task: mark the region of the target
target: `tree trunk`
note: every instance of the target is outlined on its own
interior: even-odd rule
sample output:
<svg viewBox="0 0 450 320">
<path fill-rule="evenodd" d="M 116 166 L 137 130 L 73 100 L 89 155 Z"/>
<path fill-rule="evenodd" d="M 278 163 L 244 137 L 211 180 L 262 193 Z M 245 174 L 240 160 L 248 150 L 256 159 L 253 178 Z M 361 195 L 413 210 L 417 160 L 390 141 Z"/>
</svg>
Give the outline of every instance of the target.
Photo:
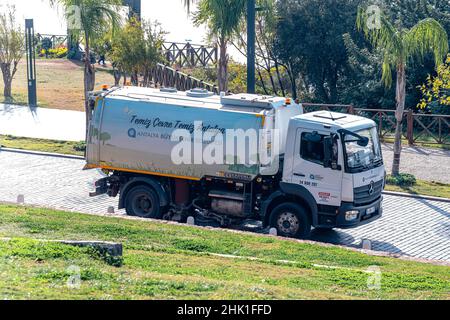
<svg viewBox="0 0 450 320">
<path fill-rule="evenodd" d="M 1 65 L 1 69 L 3 77 L 4 85 L 4 97 L 6 102 L 10 102 L 12 99 L 12 83 L 11 68 L 11 64 L 6 63 L 2 63 Z"/>
<path fill-rule="evenodd" d="M 139 80 L 138 71 L 135 70 L 131 75 L 131 82 L 133 86 L 139 86 Z"/>
<path fill-rule="evenodd" d="M 291 86 L 291 90 L 292 96 L 294 100 L 297 99 L 298 96 L 297 91 L 296 78 L 293 73 L 294 73 L 292 66 L 289 62 L 288 65 L 286 67 L 287 72 L 290 82 Z"/>
<path fill-rule="evenodd" d="M 394 147 L 394 157 L 392 169 L 392 175 L 399 175 L 400 171 L 400 165 L 402 146 L 402 124 L 404 111 L 405 107 L 406 91 L 406 73 L 404 64 L 399 64 L 397 68 L 397 74 L 396 97 L 396 101 L 397 105 L 396 110 L 396 127 Z"/>
<path fill-rule="evenodd" d="M 114 72 L 113 70 L 115 85 L 116 87 L 120 85 L 120 80 L 122 76 L 122 74 L 120 70 L 116 68 L 114 68 Z"/>
<path fill-rule="evenodd" d="M 225 38 L 221 38 L 219 41 L 220 53 L 219 65 L 218 76 L 219 88 L 219 92 L 227 92 L 228 90 L 228 61 L 227 46 L 227 42 Z"/>
<path fill-rule="evenodd" d="M 286 95 L 286 93 L 283 84 L 279 68 L 279 64 L 276 58 L 274 58 L 275 66 L 277 75 L 280 88 L 282 92 L 282 96 L 285 97 Z"/>
<path fill-rule="evenodd" d="M 264 82 L 264 80 L 261 73 L 260 69 L 258 68 L 257 70 L 258 74 L 261 84 L 262 87 L 264 92 L 265 92 L 266 95 L 269 95 L 269 93 Z"/>
</svg>

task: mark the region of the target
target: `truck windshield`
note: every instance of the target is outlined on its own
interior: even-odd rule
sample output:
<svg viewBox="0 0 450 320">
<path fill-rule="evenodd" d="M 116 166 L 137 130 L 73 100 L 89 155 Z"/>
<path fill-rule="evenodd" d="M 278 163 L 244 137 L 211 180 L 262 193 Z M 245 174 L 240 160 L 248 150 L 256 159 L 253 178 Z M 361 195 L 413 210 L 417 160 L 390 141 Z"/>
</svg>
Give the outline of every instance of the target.
<svg viewBox="0 0 450 320">
<path fill-rule="evenodd" d="M 369 141 L 366 147 L 358 144 L 358 139 L 351 135 L 344 135 L 344 143 L 348 169 L 352 172 L 370 170 L 383 164 L 381 149 L 376 127 L 355 132 L 360 136 L 368 138 Z"/>
</svg>

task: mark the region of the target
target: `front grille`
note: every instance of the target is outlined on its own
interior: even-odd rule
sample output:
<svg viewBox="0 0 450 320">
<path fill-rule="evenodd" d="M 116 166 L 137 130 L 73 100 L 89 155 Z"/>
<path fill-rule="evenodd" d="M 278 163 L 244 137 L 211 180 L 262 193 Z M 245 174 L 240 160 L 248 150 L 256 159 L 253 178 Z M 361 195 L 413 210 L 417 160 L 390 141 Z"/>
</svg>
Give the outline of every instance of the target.
<svg viewBox="0 0 450 320">
<path fill-rule="evenodd" d="M 383 190 L 383 180 L 378 181 L 380 182 L 375 182 L 373 185 L 373 193 L 369 192 L 371 188 L 371 184 L 362 187 L 356 188 L 354 190 L 354 203 L 357 205 L 364 205 L 369 204 L 375 201 L 380 198 Z"/>
</svg>

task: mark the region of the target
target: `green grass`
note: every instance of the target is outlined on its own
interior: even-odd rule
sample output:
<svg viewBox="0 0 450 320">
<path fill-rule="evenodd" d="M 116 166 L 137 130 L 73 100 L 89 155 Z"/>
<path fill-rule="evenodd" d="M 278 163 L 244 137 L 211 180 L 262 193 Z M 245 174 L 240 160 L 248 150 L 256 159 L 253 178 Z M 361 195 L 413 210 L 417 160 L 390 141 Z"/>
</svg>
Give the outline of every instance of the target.
<svg viewBox="0 0 450 320">
<path fill-rule="evenodd" d="M 70 155 L 84 156 L 84 151 L 77 150 L 80 144 L 81 143 L 73 142 L 61 141 L 27 138 L 11 136 L 6 136 L 0 135 L 0 145 L 7 148 L 11 148 L 25 150 L 37 151 Z"/>
<path fill-rule="evenodd" d="M 84 67 L 81 62 L 64 59 L 38 59 L 36 62 L 37 97 L 38 101 L 38 106 L 43 107 L 68 110 L 84 111 L 84 83 L 83 79 L 84 73 Z M 18 65 L 18 70 L 14 78 L 12 85 L 12 89 L 13 99 L 12 103 L 22 105 L 28 105 L 28 93 L 26 60 L 24 57 Z M 114 84 L 114 78 L 109 70 L 96 65 L 96 79 L 95 88 L 100 89 L 102 85 L 107 84 L 111 86 Z M 0 75 L 0 103 L 5 102 L 5 98 L 3 95 L 3 79 Z"/>
<path fill-rule="evenodd" d="M 0 299 L 368 299 L 450 299 L 450 267 L 440 266 L 380 257 L 375 257 L 336 247 L 327 247 L 255 235 L 161 223 L 94 216 L 32 208 L 1 205 L 0 210 L 0 238 L 5 237 L 14 239 L 9 241 L 0 241 Z M 120 242 L 124 244 L 123 266 L 119 268 L 109 265 L 91 251 L 53 243 L 37 242 L 32 239 L 99 240 Z M 378 266 L 382 273 L 381 290 L 369 290 L 366 284 L 370 275 L 364 271 L 372 266 Z M 75 289 L 67 286 L 67 282 L 73 275 L 71 266 L 78 266 L 81 286 Z M 216 254 L 224 254 L 258 258 L 258 260 L 228 258 Z M 289 265 L 279 260 L 290 260 Z M 326 268 L 322 266 L 331 266 L 339 268 Z"/>
<path fill-rule="evenodd" d="M 387 184 L 385 190 L 390 191 L 407 193 L 417 195 L 421 195 L 437 197 L 446 198 L 450 199 L 450 184 L 446 184 L 438 182 L 430 182 L 421 180 L 417 180 L 416 184 L 412 186 L 403 186 L 391 185 Z"/>
</svg>

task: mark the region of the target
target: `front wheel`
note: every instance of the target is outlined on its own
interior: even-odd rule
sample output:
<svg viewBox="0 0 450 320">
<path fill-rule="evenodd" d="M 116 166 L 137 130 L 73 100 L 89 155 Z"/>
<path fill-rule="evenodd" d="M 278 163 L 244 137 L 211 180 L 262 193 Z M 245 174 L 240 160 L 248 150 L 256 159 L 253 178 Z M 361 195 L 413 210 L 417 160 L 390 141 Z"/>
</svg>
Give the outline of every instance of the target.
<svg viewBox="0 0 450 320">
<path fill-rule="evenodd" d="M 271 226 L 277 229 L 278 235 L 286 237 L 302 239 L 309 238 L 311 231 L 311 223 L 308 215 L 306 211 L 300 206 L 294 203 L 288 203 L 277 206 L 274 210 L 272 214 L 271 221 Z"/>
<path fill-rule="evenodd" d="M 125 203 L 126 211 L 129 216 L 134 216 L 143 218 L 160 219 L 162 218 L 162 211 L 160 206 L 160 202 L 158 194 L 151 187 L 144 185 L 139 186 L 135 187 L 128 192 L 125 198 Z"/>
</svg>

